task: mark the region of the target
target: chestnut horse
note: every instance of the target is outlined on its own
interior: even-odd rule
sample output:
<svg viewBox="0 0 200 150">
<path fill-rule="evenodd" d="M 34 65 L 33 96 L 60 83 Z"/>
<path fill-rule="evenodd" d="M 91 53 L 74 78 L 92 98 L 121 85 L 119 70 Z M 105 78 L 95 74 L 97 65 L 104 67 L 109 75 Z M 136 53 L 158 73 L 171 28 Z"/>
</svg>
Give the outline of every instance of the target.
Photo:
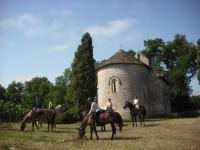
<svg viewBox="0 0 200 150">
<path fill-rule="evenodd" d="M 104 125 L 108 123 L 111 125 L 112 130 L 112 134 L 111 139 L 113 139 L 115 134 L 116 134 L 116 128 L 114 123 L 117 122 L 118 122 L 119 126 L 119 130 L 122 131 L 123 122 L 122 119 L 118 118 L 119 116 L 114 113 L 115 112 L 108 111 L 104 111 L 100 112 L 95 118 L 93 114 L 91 114 L 83 119 L 83 120 L 80 126 L 79 131 L 79 138 L 82 139 L 85 135 L 85 130 L 87 125 L 91 126 L 90 127 L 90 139 L 92 139 L 92 135 L 94 130 L 97 140 L 99 139 L 96 128 L 96 124 L 99 125 Z"/>
<path fill-rule="evenodd" d="M 118 124 L 122 123 L 123 126 L 123 121 L 121 116 L 118 112 L 114 112 L 116 116 L 117 120 L 116 118 L 115 123 L 119 125 L 119 131 L 120 129 L 120 125 Z M 84 119 L 89 112 L 89 110 L 85 110 L 81 112 L 80 115 L 81 119 Z M 102 126 L 101 124 L 101 131 L 105 131 L 104 132 L 106 131 L 105 125 L 107 124 L 103 124 Z"/>
<path fill-rule="evenodd" d="M 26 122 L 31 119 L 32 121 L 32 129 L 34 132 L 34 125 L 36 126 L 39 131 L 38 124 L 37 126 L 36 121 L 47 121 L 48 125 L 48 132 L 49 130 L 49 125 L 51 125 L 51 130 L 52 132 L 55 121 L 55 118 L 56 114 L 54 110 L 42 109 L 41 110 L 41 111 L 37 113 L 37 116 L 36 113 L 36 109 L 34 108 L 28 112 L 25 116 L 21 122 L 21 131 L 25 131 L 24 130 L 26 126 Z"/>
<path fill-rule="evenodd" d="M 145 107 L 140 105 L 139 108 L 139 110 L 137 110 L 133 104 L 128 101 L 125 101 L 124 107 L 122 108 L 126 109 L 128 107 L 130 111 L 132 122 L 134 127 L 134 121 L 137 127 L 137 116 L 139 116 L 141 125 L 142 125 L 142 122 L 145 127 L 145 123 L 144 119 L 146 115 L 146 111 Z"/>
</svg>

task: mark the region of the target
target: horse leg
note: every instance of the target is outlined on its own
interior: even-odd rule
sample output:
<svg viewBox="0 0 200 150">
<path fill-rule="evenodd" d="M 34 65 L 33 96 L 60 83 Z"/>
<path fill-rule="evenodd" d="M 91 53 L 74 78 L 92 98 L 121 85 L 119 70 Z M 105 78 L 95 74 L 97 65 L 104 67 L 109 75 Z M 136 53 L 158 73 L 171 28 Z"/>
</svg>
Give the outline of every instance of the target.
<svg viewBox="0 0 200 150">
<path fill-rule="evenodd" d="M 134 118 L 136 126 L 137 128 L 137 116 L 134 117 Z"/>
<path fill-rule="evenodd" d="M 102 124 L 101 129 L 102 133 L 104 130 L 104 126 Z"/>
<path fill-rule="evenodd" d="M 98 141 L 99 139 L 97 132 L 96 127 L 94 127 L 94 131 L 97 139 Z"/>
<path fill-rule="evenodd" d="M 106 131 L 105 124 L 101 126 L 101 131 L 105 132 Z"/>
<path fill-rule="evenodd" d="M 34 123 L 38 130 L 39 130 L 39 128 L 36 122 L 34 122 Z"/>
<path fill-rule="evenodd" d="M 132 117 L 132 124 L 134 128 L 134 116 L 132 114 L 131 119 Z"/>
<path fill-rule="evenodd" d="M 48 121 L 47 120 L 48 126 L 48 133 L 49 131 L 49 126 L 50 122 Z"/>
<path fill-rule="evenodd" d="M 34 121 L 32 121 L 32 131 L 34 131 Z"/>
<path fill-rule="evenodd" d="M 113 140 L 114 136 L 116 133 L 116 128 L 114 124 L 115 123 L 111 123 L 112 133 L 111 140 Z"/>
<path fill-rule="evenodd" d="M 51 121 L 51 131 L 53 131 L 53 127 L 54 125 Z"/>
<path fill-rule="evenodd" d="M 140 124 L 142 127 L 143 118 L 142 114 L 140 117 Z"/>
<path fill-rule="evenodd" d="M 90 139 L 92 139 L 93 129 L 93 127 L 90 127 Z"/>
</svg>

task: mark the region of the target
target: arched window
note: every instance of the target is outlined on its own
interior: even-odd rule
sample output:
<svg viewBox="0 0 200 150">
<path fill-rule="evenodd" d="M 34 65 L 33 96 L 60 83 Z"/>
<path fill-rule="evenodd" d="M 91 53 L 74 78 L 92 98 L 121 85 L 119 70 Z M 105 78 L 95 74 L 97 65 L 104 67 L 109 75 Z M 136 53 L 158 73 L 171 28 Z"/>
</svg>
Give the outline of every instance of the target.
<svg viewBox="0 0 200 150">
<path fill-rule="evenodd" d="M 116 93 L 120 91 L 120 86 L 122 86 L 122 84 L 121 80 L 117 77 L 114 76 L 110 78 L 109 81 L 110 90 L 112 93 Z"/>
<path fill-rule="evenodd" d="M 117 92 L 116 87 L 116 83 L 117 85 L 116 81 L 117 83 L 116 79 L 113 79 L 111 82 L 112 92 L 115 93 Z"/>
</svg>

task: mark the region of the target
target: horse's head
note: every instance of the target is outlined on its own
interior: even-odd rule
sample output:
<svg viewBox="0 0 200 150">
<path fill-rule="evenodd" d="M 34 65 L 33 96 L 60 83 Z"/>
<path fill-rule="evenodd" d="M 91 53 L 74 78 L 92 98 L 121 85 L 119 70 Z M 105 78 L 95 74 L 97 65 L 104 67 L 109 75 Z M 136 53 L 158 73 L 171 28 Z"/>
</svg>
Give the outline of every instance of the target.
<svg viewBox="0 0 200 150">
<path fill-rule="evenodd" d="M 24 130 L 26 127 L 26 125 L 24 121 L 22 121 L 21 124 L 21 131 L 25 131 Z"/>
<path fill-rule="evenodd" d="M 79 139 L 83 139 L 83 138 L 85 135 L 85 130 L 82 128 L 78 128 L 78 137 Z"/>
<path fill-rule="evenodd" d="M 64 107 L 60 104 L 55 107 L 56 112 L 60 112 L 64 110 Z"/>
<path fill-rule="evenodd" d="M 123 107 L 125 109 L 128 107 L 129 103 L 130 102 L 126 100 Z"/>
</svg>

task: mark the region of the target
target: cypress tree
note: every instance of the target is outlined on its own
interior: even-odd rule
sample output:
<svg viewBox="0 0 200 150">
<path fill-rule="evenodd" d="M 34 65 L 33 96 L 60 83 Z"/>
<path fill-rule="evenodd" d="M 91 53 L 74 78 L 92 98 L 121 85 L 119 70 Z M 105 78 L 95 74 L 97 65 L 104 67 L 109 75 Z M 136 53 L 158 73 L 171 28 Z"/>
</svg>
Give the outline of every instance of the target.
<svg viewBox="0 0 200 150">
<path fill-rule="evenodd" d="M 72 65 L 72 85 L 73 97 L 77 105 L 77 111 L 79 112 L 85 109 L 88 109 L 89 105 L 87 101 L 87 98 L 90 97 L 94 97 L 96 94 L 96 84 L 95 67 L 94 65 L 95 61 L 93 57 L 93 53 L 92 38 L 91 38 L 89 33 L 85 33 L 82 38 L 81 41 L 81 45 L 79 45 L 77 51 L 75 52 L 75 56 Z"/>
</svg>

